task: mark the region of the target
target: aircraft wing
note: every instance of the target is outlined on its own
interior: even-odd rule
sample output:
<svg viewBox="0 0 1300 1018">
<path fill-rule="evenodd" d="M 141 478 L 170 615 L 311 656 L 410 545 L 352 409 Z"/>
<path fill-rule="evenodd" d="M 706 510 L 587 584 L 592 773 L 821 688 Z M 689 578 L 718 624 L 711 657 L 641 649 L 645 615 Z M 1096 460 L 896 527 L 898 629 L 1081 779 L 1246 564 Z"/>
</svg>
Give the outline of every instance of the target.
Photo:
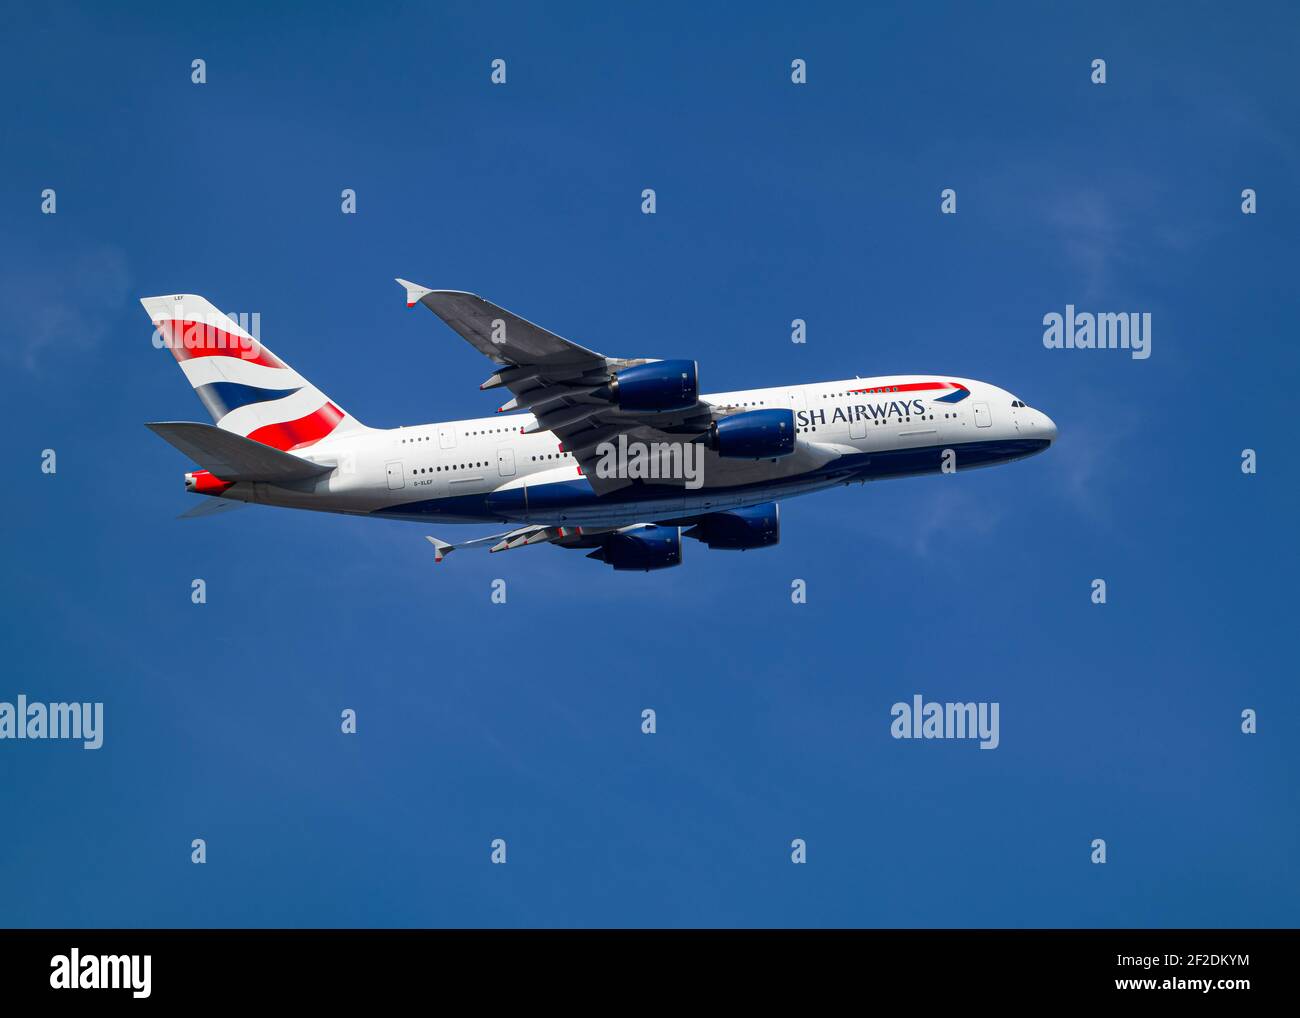
<svg viewBox="0 0 1300 1018">
<path fill-rule="evenodd" d="M 619 528 L 590 528 L 532 525 L 495 535 L 454 544 L 442 541 L 432 536 L 425 537 L 435 548 L 435 562 L 440 562 L 454 550 L 490 545 L 489 551 L 495 553 L 533 544 L 553 543 L 563 547 L 594 547 L 599 544 L 598 536 Z"/>
<path fill-rule="evenodd" d="M 633 483 L 621 478 L 599 478 L 595 470 L 597 445 L 623 435 L 646 442 L 689 442 L 697 440 L 714 420 L 738 412 L 739 408 L 716 407 L 699 400 L 682 410 L 647 412 L 620 408 L 609 384 L 616 373 L 654 360 L 611 358 L 556 335 L 474 294 L 457 291 L 432 290 L 398 278 L 406 290 L 408 307 L 423 304 L 496 365 L 496 370 L 479 388 L 506 387 L 514 396 L 498 411 L 529 410 L 537 420 L 525 432 L 551 431 L 561 438 L 564 450 L 572 454 L 599 495 Z"/>
</svg>

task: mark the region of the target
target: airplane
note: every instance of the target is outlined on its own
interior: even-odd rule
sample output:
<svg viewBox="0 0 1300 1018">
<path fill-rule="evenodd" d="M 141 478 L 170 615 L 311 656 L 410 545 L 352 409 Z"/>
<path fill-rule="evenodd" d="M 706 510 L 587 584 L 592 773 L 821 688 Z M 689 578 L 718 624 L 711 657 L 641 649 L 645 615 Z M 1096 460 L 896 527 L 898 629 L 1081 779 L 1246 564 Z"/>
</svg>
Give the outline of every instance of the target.
<svg viewBox="0 0 1300 1018">
<path fill-rule="evenodd" d="M 1053 420 L 1000 386 L 943 375 L 898 375 L 701 394 L 696 361 L 608 357 L 547 331 L 470 292 L 430 289 L 399 279 L 411 308 L 421 303 L 492 362 L 492 373 L 479 389 L 506 389 L 512 396 L 492 416 L 387 429 L 366 427 L 280 359 L 242 326 L 199 295 L 181 294 L 140 299 L 155 326 L 155 345 L 169 347 L 214 422 L 154 422 L 146 425 L 199 466 L 185 475 L 186 491 L 211 497 L 184 516 L 198 516 L 248 503 L 435 524 L 505 524 L 506 532 L 456 544 L 428 535 L 437 563 L 458 548 L 487 546 L 493 553 L 544 543 L 586 552 L 618 571 L 647 571 L 680 565 L 684 537 L 724 551 L 774 546 L 780 539 L 779 501 L 852 483 L 964 470 L 1020 460 L 1048 449 L 1058 436 Z"/>
</svg>

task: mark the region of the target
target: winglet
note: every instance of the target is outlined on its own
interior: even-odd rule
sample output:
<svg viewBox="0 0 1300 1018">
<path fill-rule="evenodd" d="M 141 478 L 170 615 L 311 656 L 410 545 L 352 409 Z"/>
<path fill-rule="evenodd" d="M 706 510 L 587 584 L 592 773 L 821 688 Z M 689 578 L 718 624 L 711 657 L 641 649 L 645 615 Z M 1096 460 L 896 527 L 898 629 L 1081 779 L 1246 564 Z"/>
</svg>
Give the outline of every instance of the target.
<svg viewBox="0 0 1300 1018">
<path fill-rule="evenodd" d="M 435 548 L 435 562 L 440 564 L 451 551 L 455 550 L 455 546 L 431 536 L 426 536 L 426 540 L 430 542 Z"/>
<path fill-rule="evenodd" d="M 398 278 L 395 281 L 400 285 L 404 287 L 407 293 L 407 307 L 412 308 L 427 294 L 434 291 L 409 281 Z"/>
</svg>

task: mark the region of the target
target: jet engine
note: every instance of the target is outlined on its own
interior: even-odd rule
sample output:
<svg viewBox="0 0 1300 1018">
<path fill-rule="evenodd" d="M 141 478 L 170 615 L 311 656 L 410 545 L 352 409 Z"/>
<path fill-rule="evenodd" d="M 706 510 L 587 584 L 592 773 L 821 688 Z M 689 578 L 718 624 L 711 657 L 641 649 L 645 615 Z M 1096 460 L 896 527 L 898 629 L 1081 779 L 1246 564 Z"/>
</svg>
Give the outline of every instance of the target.
<svg viewBox="0 0 1300 1018">
<path fill-rule="evenodd" d="M 628 367 L 614 375 L 607 384 L 595 392 L 599 397 L 609 399 L 622 409 L 647 412 L 659 412 L 679 410 L 691 407 L 698 401 L 698 364 L 692 360 L 663 360 Z"/>
<path fill-rule="evenodd" d="M 646 571 L 673 567 L 681 564 L 682 558 L 680 528 L 649 525 L 631 530 L 615 532 L 605 537 L 601 546 L 586 557 L 607 563 L 616 571 Z"/>
<path fill-rule="evenodd" d="M 796 433 L 793 411 L 789 408 L 751 411 L 733 415 L 714 422 L 705 436 L 703 444 L 723 457 L 756 459 L 777 458 L 793 453 L 795 447 Z"/>
<path fill-rule="evenodd" d="M 775 503 L 767 503 L 762 505 L 714 513 L 699 518 L 684 536 L 701 541 L 711 549 L 744 550 L 775 545 L 780 541 L 780 521 L 779 506 Z"/>
</svg>

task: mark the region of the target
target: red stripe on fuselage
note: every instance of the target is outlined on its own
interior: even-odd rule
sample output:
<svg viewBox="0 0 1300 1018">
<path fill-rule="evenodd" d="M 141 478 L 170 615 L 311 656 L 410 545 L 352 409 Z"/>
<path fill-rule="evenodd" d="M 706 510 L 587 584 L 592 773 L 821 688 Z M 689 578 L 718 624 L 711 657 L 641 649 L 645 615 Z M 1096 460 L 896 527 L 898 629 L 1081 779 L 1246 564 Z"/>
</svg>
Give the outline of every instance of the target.
<svg viewBox="0 0 1300 1018">
<path fill-rule="evenodd" d="M 313 444 L 330 434 L 344 418 L 344 412 L 329 402 L 311 414 L 293 421 L 263 426 L 250 433 L 247 437 L 252 440 L 285 451 L 291 451 Z"/>
<path fill-rule="evenodd" d="M 285 364 L 254 339 L 243 337 L 201 322 L 173 319 L 157 322 L 157 328 L 179 363 L 194 358 L 213 356 L 229 356 L 255 364 L 276 368 L 286 368 Z"/>
<path fill-rule="evenodd" d="M 962 390 L 966 387 L 957 383 L 931 382 L 920 382 L 897 385 L 848 390 L 852 394 L 902 392 L 944 389 L 952 388 Z"/>
</svg>

